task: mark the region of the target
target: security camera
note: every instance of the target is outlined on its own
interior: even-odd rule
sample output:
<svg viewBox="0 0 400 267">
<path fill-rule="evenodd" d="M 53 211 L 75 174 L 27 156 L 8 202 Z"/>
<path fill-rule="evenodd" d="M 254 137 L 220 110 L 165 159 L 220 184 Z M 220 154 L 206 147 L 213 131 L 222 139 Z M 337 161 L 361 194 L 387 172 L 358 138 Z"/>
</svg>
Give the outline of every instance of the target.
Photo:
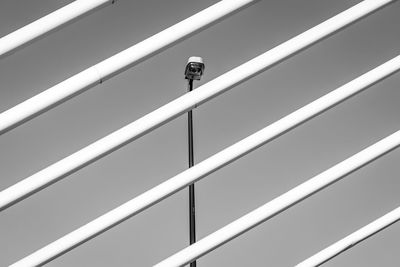
<svg viewBox="0 0 400 267">
<path fill-rule="evenodd" d="M 205 66 L 204 67 L 203 59 L 200 57 L 190 57 L 186 66 L 185 71 L 185 78 L 191 80 L 200 80 L 202 75 L 203 75 Z"/>
</svg>

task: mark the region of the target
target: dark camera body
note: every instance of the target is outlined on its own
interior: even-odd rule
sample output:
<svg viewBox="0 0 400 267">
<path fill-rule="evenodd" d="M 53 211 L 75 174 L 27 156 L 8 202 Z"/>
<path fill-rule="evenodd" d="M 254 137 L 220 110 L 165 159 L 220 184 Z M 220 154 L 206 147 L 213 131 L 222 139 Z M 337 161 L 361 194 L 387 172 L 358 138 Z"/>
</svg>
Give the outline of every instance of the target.
<svg viewBox="0 0 400 267">
<path fill-rule="evenodd" d="M 204 72 L 204 65 L 203 61 L 201 57 L 191 57 L 189 59 L 185 69 L 185 78 L 191 80 L 200 80 Z"/>
</svg>

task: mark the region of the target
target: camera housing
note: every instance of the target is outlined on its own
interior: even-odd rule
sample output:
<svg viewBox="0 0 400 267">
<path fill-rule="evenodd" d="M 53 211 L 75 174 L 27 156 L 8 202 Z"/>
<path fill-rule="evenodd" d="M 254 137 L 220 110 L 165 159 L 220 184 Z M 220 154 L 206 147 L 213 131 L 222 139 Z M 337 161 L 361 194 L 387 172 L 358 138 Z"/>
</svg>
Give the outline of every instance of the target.
<svg viewBox="0 0 400 267">
<path fill-rule="evenodd" d="M 203 75 L 205 66 L 201 57 L 190 57 L 186 66 L 185 71 L 185 79 L 194 80 L 200 80 L 202 75 Z"/>
</svg>

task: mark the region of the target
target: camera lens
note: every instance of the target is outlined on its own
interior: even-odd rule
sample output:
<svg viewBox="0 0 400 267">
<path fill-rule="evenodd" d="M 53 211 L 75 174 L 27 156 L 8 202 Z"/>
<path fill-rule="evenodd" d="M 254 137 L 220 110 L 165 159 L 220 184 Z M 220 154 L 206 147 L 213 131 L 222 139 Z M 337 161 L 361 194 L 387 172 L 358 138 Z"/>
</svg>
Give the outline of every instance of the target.
<svg viewBox="0 0 400 267">
<path fill-rule="evenodd" d="M 191 67 L 189 68 L 190 72 L 197 73 L 199 70 L 200 69 L 193 67 Z"/>
</svg>

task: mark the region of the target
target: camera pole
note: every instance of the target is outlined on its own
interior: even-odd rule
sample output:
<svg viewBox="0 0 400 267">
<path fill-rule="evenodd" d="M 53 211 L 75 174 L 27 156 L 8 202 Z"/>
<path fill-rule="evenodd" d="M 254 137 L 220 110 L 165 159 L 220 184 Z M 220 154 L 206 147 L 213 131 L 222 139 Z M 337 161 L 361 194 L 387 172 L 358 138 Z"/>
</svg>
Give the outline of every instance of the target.
<svg viewBox="0 0 400 267">
<path fill-rule="evenodd" d="M 185 77 L 188 81 L 188 86 L 187 91 L 190 92 L 193 90 L 193 80 L 200 80 L 203 74 L 204 70 L 204 65 L 203 61 L 201 57 L 190 57 L 186 66 L 185 71 Z M 195 211 L 195 187 L 192 183 L 189 187 L 189 223 L 190 245 L 196 242 L 196 234 Z M 193 117 L 192 110 L 188 110 L 188 158 L 189 168 L 194 167 L 194 159 L 193 124 Z M 190 267 L 196 267 L 196 261 L 190 262 Z"/>
<path fill-rule="evenodd" d="M 196 185 L 193 184 L 189 185 L 189 216 L 190 238 L 190 245 L 196 242 L 196 234 L 195 211 L 195 186 Z M 191 168 L 194 164 L 194 158 L 193 135 L 193 123 L 192 110 L 188 111 L 188 150 L 189 168 Z M 193 79 L 188 79 L 188 92 L 189 92 L 193 90 Z M 190 267 L 196 267 L 196 261 L 194 261 L 190 263 Z"/>
</svg>

